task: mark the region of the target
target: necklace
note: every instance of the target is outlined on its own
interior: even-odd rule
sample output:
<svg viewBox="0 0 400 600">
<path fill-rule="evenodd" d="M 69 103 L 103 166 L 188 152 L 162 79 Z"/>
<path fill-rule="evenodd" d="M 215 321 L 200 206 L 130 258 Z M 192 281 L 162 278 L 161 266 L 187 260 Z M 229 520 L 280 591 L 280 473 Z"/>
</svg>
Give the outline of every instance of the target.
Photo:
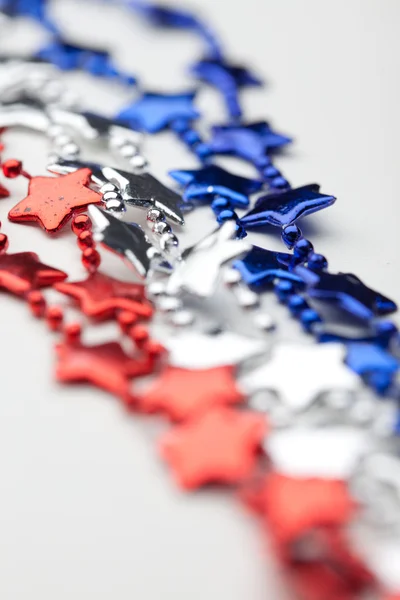
<svg viewBox="0 0 400 600">
<path fill-rule="evenodd" d="M 35 316 L 42 319 L 58 336 L 56 377 L 61 382 L 83 381 L 107 390 L 132 411 L 163 414 L 173 423 L 160 442 L 162 456 L 180 486 L 191 490 L 214 482 L 235 487 L 244 503 L 256 511 L 271 534 L 289 580 L 302 598 L 359 597 L 368 590 L 381 598 L 389 586 L 378 575 L 349 526 L 373 522 L 381 536 L 389 524 L 394 537 L 398 524 L 398 460 L 396 456 L 397 411 L 398 332 L 387 316 L 396 310 L 395 302 L 361 282 L 354 274 L 328 272 L 328 261 L 302 233 L 297 220 L 332 205 L 336 199 L 314 182 L 293 188 L 273 160 L 291 140 L 264 121 L 248 124 L 241 108 L 241 89 L 262 85 L 256 75 L 241 65 L 231 64 L 215 35 L 195 16 L 185 11 L 143 3 L 121 3 L 121 10 L 132 11 L 156 27 L 189 30 L 204 43 L 204 56 L 191 68 L 192 76 L 221 93 L 227 112 L 225 122 L 200 135 L 201 120 L 194 89 L 171 94 L 137 89 L 137 97 L 111 118 L 86 111 L 64 86 L 61 71 L 79 69 L 135 90 L 141 79 L 117 68 L 109 51 L 71 44 L 50 17 L 45 3 L 6 2 L 0 5 L 9 19 L 28 13 L 48 29 L 53 39 L 31 57 L 3 56 L 0 75 L 0 126 L 11 130 L 21 126 L 43 133 L 50 140 L 49 171 L 57 176 L 31 176 L 18 159 L 2 159 L 2 171 L 7 178 L 25 177 L 28 181 L 27 197 L 17 199 L 11 194 L 8 217 L 14 223 L 36 222 L 48 236 L 60 232 L 71 221 L 88 278 L 69 282 L 64 271 L 45 265 L 34 252 L 7 253 L 7 235 L 1 234 L 0 279 L 2 288 L 24 299 Z M 171 169 L 169 187 L 155 177 L 142 146 L 146 137 L 164 130 L 178 138 L 199 161 L 198 169 Z M 309 336 L 289 343 L 278 337 L 282 325 L 265 306 L 272 294 Z M 48 301 L 46 287 L 73 299 L 83 315 L 92 320 L 82 333 L 80 323 L 64 323 L 66 311 Z M 116 320 L 122 336 L 93 346 L 83 339 L 99 320 Z M 104 267 L 98 244 L 122 258 L 135 273 L 125 282 Z M 282 251 L 273 251 L 248 241 L 253 230 L 281 235 Z M 230 155 L 252 165 L 253 177 L 244 177 L 219 165 L 220 155 Z M 195 227 L 201 207 L 208 206 L 218 221 L 212 232 Z M 103 164 L 90 160 L 90 149 L 102 146 L 110 161 Z M 180 246 L 187 227 L 196 228 L 196 243 Z M 146 321 L 160 319 L 168 330 L 163 336 L 156 326 L 150 336 Z M 153 375 L 153 381 L 142 390 L 143 376 Z M 9 192 L 4 180 L 0 192 L 5 199 Z"/>
</svg>

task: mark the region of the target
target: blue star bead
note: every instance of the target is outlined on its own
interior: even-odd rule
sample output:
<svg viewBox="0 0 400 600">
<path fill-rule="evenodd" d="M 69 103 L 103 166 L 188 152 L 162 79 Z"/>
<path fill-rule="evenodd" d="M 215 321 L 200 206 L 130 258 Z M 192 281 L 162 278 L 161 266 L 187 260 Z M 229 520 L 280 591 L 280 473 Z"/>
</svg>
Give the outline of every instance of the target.
<svg viewBox="0 0 400 600">
<path fill-rule="evenodd" d="M 12 17 L 20 16 L 32 18 L 40 23 L 49 30 L 55 33 L 58 31 L 56 27 L 48 18 L 46 12 L 47 0 L 0 0 L 0 11 L 6 15 Z"/>
<path fill-rule="evenodd" d="M 178 120 L 191 121 L 199 117 L 199 113 L 194 109 L 193 104 L 195 98 L 196 92 L 192 91 L 186 93 L 176 94 L 164 94 L 147 92 L 138 100 L 124 109 L 117 115 L 117 119 L 121 119 L 127 121 L 133 129 L 143 130 L 149 133 L 155 133 L 166 128 L 173 122 Z"/>
<path fill-rule="evenodd" d="M 242 113 L 238 98 L 238 90 L 245 87 L 254 86 L 262 86 L 262 81 L 244 67 L 239 65 L 233 65 L 227 62 L 222 58 L 206 58 L 194 64 L 191 68 L 191 72 L 199 79 L 217 88 L 224 96 L 229 112 L 232 117 L 240 117 Z"/>
<path fill-rule="evenodd" d="M 108 78 L 116 79 L 127 85 L 132 85 L 137 81 L 134 77 L 129 75 L 123 74 L 114 67 L 110 54 L 106 51 L 75 45 L 64 41 L 58 38 L 54 40 L 37 52 L 36 58 L 43 60 L 52 64 L 65 71 L 80 69 L 96 76 Z"/>
<path fill-rule="evenodd" d="M 241 274 L 243 281 L 252 289 L 258 292 L 264 291 L 272 286 L 274 279 L 288 280 L 302 285 L 302 279 L 295 274 L 288 271 L 288 266 L 291 259 L 291 255 L 286 253 L 271 251 L 254 245 L 252 249 L 242 260 L 236 260 L 233 264 L 233 268 L 237 269 Z"/>
<path fill-rule="evenodd" d="M 265 156 L 272 151 L 282 147 L 290 143 L 291 139 L 272 130 L 268 123 L 263 122 L 249 124 L 216 126 L 212 128 L 212 139 L 207 143 L 214 154 L 227 154 L 236 156 L 244 159 L 256 165 L 264 165 L 265 161 Z"/>
<path fill-rule="evenodd" d="M 397 311 L 397 304 L 380 293 L 366 286 L 359 278 L 352 274 L 346 273 L 341 273 L 333 274 L 326 271 L 315 273 L 304 267 L 296 267 L 295 271 L 303 280 L 307 287 L 307 292 L 311 300 L 314 298 L 321 301 L 329 302 L 360 319 L 369 320 L 376 316 L 386 315 Z"/>
<path fill-rule="evenodd" d="M 175 170 L 168 172 L 178 183 L 186 187 L 183 196 L 185 201 L 197 200 L 202 201 L 212 201 L 217 196 L 222 196 L 230 201 L 231 206 L 243 208 L 249 205 L 249 195 L 260 190 L 263 184 L 261 181 L 250 179 L 232 174 L 218 166 L 211 165 L 197 170 Z"/>
<path fill-rule="evenodd" d="M 319 192 L 319 185 L 315 184 L 311 184 L 295 189 L 290 189 L 286 191 L 263 196 L 257 200 L 255 207 L 240 219 L 241 224 L 247 229 L 254 228 L 266 225 L 271 225 L 281 227 L 294 223 L 299 218 L 323 209 L 331 205 L 335 202 L 335 197 L 323 194 Z"/>
<path fill-rule="evenodd" d="M 380 393 L 384 393 L 390 386 L 393 380 L 395 374 L 399 368 L 399 363 L 393 356 L 383 349 L 373 344 L 363 343 L 350 343 L 347 347 L 346 363 L 351 369 L 362 377 L 373 387 Z"/>
<path fill-rule="evenodd" d="M 199 19 L 189 12 L 170 7 L 170 6 L 154 4 L 138 0 L 134 0 L 129 3 L 130 7 L 139 13 L 153 25 L 158 27 L 176 29 L 185 29 L 193 31 L 197 33 L 205 40 L 212 55 L 220 58 L 222 54 L 221 49 L 215 37 L 206 25 L 199 20 Z"/>
</svg>

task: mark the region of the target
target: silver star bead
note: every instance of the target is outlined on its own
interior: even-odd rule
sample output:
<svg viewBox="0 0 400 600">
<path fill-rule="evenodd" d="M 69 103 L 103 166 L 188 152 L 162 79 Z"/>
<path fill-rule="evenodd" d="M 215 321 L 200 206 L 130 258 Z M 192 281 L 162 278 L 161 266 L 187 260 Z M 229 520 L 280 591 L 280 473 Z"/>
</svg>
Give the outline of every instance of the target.
<svg viewBox="0 0 400 600">
<path fill-rule="evenodd" d="M 0 128 L 22 127 L 41 132 L 46 132 L 50 126 L 51 122 L 45 110 L 37 105 L 25 103 L 17 103 L 3 106 L 0 106 Z"/>
<path fill-rule="evenodd" d="M 169 352 L 168 361 L 171 365 L 187 369 L 205 369 L 228 365 L 239 364 L 247 359 L 265 352 L 267 345 L 263 340 L 225 331 L 214 334 L 208 334 L 193 330 L 172 336 L 170 335 L 161 336 L 160 340 Z"/>
<path fill-rule="evenodd" d="M 235 239 L 236 233 L 236 224 L 232 221 L 227 221 L 218 229 L 193 246 L 185 250 L 182 255 L 182 260 L 177 263 L 167 285 L 167 292 L 173 296 L 183 290 L 201 297 L 208 297 L 212 295 L 216 286 L 222 265 L 235 258 L 243 256 L 251 249 L 252 245 L 244 240 Z"/>
<path fill-rule="evenodd" d="M 304 345 L 283 343 L 274 348 L 269 362 L 262 364 L 242 378 L 240 383 L 245 392 L 250 394 L 262 390 L 267 390 L 275 392 L 285 406 L 292 411 L 301 411 L 309 407 L 321 394 L 332 391 L 355 392 L 360 386 L 359 379 L 343 362 L 345 355 L 345 347 L 337 343 Z"/>
</svg>

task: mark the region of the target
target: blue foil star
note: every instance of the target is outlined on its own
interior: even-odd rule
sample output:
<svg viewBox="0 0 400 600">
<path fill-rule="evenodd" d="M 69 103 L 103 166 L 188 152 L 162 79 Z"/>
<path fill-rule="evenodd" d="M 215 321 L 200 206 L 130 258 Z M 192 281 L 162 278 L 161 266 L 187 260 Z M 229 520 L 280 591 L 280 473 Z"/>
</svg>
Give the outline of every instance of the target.
<svg viewBox="0 0 400 600">
<path fill-rule="evenodd" d="M 258 122 L 249 124 L 216 126 L 212 128 L 212 139 L 207 143 L 214 154 L 230 154 L 245 159 L 256 165 L 265 163 L 265 155 L 272 151 L 282 147 L 290 143 L 291 139 L 272 130 L 268 123 L 264 122 Z"/>
<path fill-rule="evenodd" d="M 105 51 L 72 44 L 57 38 L 37 52 L 36 58 L 43 60 L 52 64 L 65 71 L 80 69 L 96 76 L 116 79 L 127 85 L 133 85 L 137 80 L 132 76 L 124 74 L 117 70 L 113 64 L 109 52 Z"/>
<path fill-rule="evenodd" d="M 206 201 L 211 201 L 217 196 L 222 196 L 228 199 L 233 207 L 246 207 L 249 203 L 249 195 L 261 189 L 263 183 L 260 181 L 239 176 L 234 175 L 218 166 L 211 165 L 197 170 L 175 170 L 168 172 L 178 183 L 185 187 L 183 198 L 187 201 L 193 200 Z"/>
<path fill-rule="evenodd" d="M 240 272 L 243 280 L 249 287 L 258 292 L 264 291 L 272 286 L 274 279 L 278 278 L 301 284 L 303 280 L 295 274 L 288 271 L 288 266 L 291 259 L 291 255 L 286 253 L 271 251 L 254 245 L 252 249 L 242 260 L 236 260 L 232 266 Z"/>
<path fill-rule="evenodd" d="M 191 68 L 191 72 L 199 79 L 217 88 L 224 96 L 229 112 L 232 117 L 240 117 L 242 113 L 238 98 L 238 91 L 242 88 L 252 86 L 262 86 L 261 80 L 259 79 L 243 66 L 230 64 L 221 58 L 206 58 L 194 64 Z"/>
<path fill-rule="evenodd" d="M 263 196 L 257 200 L 255 207 L 240 219 L 240 223 L 247 229 L 268 225 L 283 227 L 293 223 L 301 217 L 315 212 L 332 205 L 335 201 L 335 197 L 323 194 L 319 192 L 319 185 L 315 184 L 311 184 L 295 189 L 290 189 L 286 191 Z"/>
<path fill-rule="evenodd" d="M 215 37 L 205 24 L 189 12 L 170 7 L 170 6 L 147 3 L 139 0 L 132 0 L 128 5 L 140 14 L 153 25 L 159 27 L 177 29 L 185 29 L 193 31 L 199 34 L 205 40 L 212 55 L 220 58 L 222 54 L 221 49 Z"/>
<path fill-rule="evenodd" d="M 315 273 L 304 267 L 296 267 L 295 271 L 303 280 L 307 286 L 307 292 L 311 299 L 314 298 L 318 300 L 330 302 L 360 319 L 368 320 L 376 316 L 386 315 L 397 311 L 397 304 L 380 293 L 366 286 L 359 278 L 352 274 L 346 273 L 340 273 L 334 274 L 326 272 Z"/>
<path fill-rule="evenodd" d="M 138 100 L 123 110 L 117 115 L 117 119 L 121 119 L 127 121 L 133 129 L 143 130 L 150 133 L 155 133 L 167 127 L 173 122 L 177 120 L 182 120 L 191 121 L 199 117 L 199 113 L 194 109 L 193 104 L 196 92 L 192 91 L 186 93 L 176 94 L 164 94 L 147 92 Z"/>
<path fill-rule="evenodd" d="M 46 12 L 47 0 L 0 0 L 0 12 L 1 12 L 8 16 L 13 17 L 19 16 L 32 18 L 40 23 L 49 30 L 54 33 L 58 31 L 56 27 L 48 18 Z"/>
<path fill-rule="evenodd" d="M 399 363 L 393 356 L 383 349 L 373 344 L 363 343 L 352 343 L 347 346 L 348 351 L 346 359 L 346 363 L 350 368 L 361 376 L 379 393 L 384 393 L 390 386 L 393 380 L 395 374 L 399 368 Z"/>
</svg>

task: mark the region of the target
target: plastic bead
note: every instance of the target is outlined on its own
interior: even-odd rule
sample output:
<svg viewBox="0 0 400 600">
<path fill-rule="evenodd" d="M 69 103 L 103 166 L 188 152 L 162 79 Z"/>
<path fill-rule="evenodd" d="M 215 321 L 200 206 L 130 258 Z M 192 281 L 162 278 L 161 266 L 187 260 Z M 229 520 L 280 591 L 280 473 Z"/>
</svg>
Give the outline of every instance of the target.
<svg viewBox="0 0 400 600">
<path fill-rule="evenodd" d="M 299 239 L 302 235 L 299 227 L 295 224 L 291 224 L 286 226 L 282 231 L 281 236 L 283 241 L 288 248 L 291 249 Z"/>
<path fill-rule="evenodd" d="M 64 317 L 62 308 L 58 306 L 50 306 L 46 312 L 46 319 L 48 327 L 52 331 L 59 331 L 62 326 Z"/>
<path fill-rule="evenodd" d="M 316 323 L 321 321 L 321 319 L 318 314 L 317 312 L 310 308 L 307 308 L 301 312 L 300 317 L 301 322 L 304 328 L 308 333 L 312 330 L 312 326 Z"/>
<path fill-rule="evenodd" d="M 92 248 L 95 244 L 92 234 L 90 230 L 81 231 L 77 238 L 77 242 L 79 247 L 82 251 L 88 248 Z"/>
<path fill-rule="evenodd" d="M 71 227 L 71 228 L 74 233 L 74 234 L 78 236 L 81 232 L 91 230 L 92 228 L 92 224 L 91 220 L 89 216 L 85 214 L 81 214 L 76 216 L 75 216 L 72 222 Z"/>
<path fill-rule="evenodd" d="M 274 178 L 269 182 L 271 187 L 279 189 L 284 189 L 288 187 L 289 183 L 285 178 L 281 176 L 278 176 Z"/>
<path fill-rule="evenodd" d="M 308 307 L 306 300 L 301 296 L 297 294 L 293 294 L 289 299 L 288 303 L 288 307 L 292 314 L 296 316 L 297 315 L 302 311 Z"/>
<path fill-rule="evenodd" d="M 35 290 L 28 293 L 27 298 L 30 310 L 35 317 L 40 318 L 44 316 L 46 309 L 46 301 L 42 293 L 37 290 Z"/>
<path fill-rule="evenodd" d="M 190 126 L 188 121 L 184 119 L 177 119 L 171 123 L 170 126 L 173 131 L 180 135 L 189 130 Z"/>
<path fill-rule="evenodd" d="M 227 221 L 237 218 L 237 216 L 235 212 L 231 209 L 225 209 L 220 212 L 217 217 L 217 223 L 222 224 Z"/>
<path fill-rule="evenodd" d="M 294 250 L 294 254 L 296 257 L 303 258 L 307 257 L 312 251 L 313 253 L 313 246 L 311 242 L 305 238 L 301 238 L 295 243 Z"/>
<path fill-rule="evenodd" d="M 308 268 L 313 271 L 321 271 L 327 268 L 328 266 L 328 262 L 326 258 L 322 255 L 317 253 L 312 252 L 309 256 L 308 259 Z"/>
<path fill-rule="evenodd" d="M 217 215 L 222 211 L 230 208 L 230 202 L 227 198 L 221 197 L 217 197 L 211 202 L 211 207 L 215 214 Z"/>
<path fill-rule="evenodd" d="M 191 146 L 202 141 L 198 133 L 194 130 L 191 129 L 186 131 L 182 134 L 182 138 L 187 144 Z"/>
<path fill-rule="evenodd" d="M 243 225 L 241 225 L 238 221 L 236 224 L 236 239 L 242 239 L 246 237 L 247 236 L 247 232 Z"/>
<path fill-rule="evenodd" d="M 85 249 L 82 253 L 82 263 L 86 270 L 90 272 L 95 272 L 100 265 L 101 259 L 100 255 L 94 247 L 90 247 Z"/>
<path fill-rule="evenodd" d="M 293 292 L 294 288 L 293 283 L 287 280 L 280 280 L 274 285 L 274 290 L 280 301 L 281 301 L 285 302 L 288 298 Z"/>
<path fill-rule="evenodd" d="M 122 333 L 127 334 L 133 326 L 137 323 L 138 319 L 137 315 L 127 310 L 122 310 L 124 311 L 120 311 L 117 317 L 117 320 Z"/>
<path fill-rule="evenodd" d="M 135 325 L 129 329 L 129 335 L 138 347 L 142 347 L 149 339 L 149 334 L 148 330 L 145 326 L 141 325 Z"/>
<path fill-rule="evenodd" d="M 210 156 L 212 155 L 212 151 L 209 146 L 205 143 L 203 142 L 199 142 L 199 143 L 195 145 L 193 149 L 197 155 L 201 160 L 205 160 L 206 159 Z"/>
<path fill-rule="evenodd" d="M 0 254 L 4 253 L 8 249 L 9 243 L 8 238 L 6 234 L 0 233 Z"/>
<path fill-rule="evenodd" d="M 22 174 L 23 166 L 23 162 L 16 159 L 10 159 L 6 161 L 2 164 L 3 175 L 8 178 L 15 178 Z"/>
<path fill-rule="evenodd" d="M 82 328 L 80 323 L 76 322 L 68 324 L 64 327 L 64 332 L 65 338 L 68 344 L 74 345 L 79 343 L 81 338 Z"/>
</svg>

